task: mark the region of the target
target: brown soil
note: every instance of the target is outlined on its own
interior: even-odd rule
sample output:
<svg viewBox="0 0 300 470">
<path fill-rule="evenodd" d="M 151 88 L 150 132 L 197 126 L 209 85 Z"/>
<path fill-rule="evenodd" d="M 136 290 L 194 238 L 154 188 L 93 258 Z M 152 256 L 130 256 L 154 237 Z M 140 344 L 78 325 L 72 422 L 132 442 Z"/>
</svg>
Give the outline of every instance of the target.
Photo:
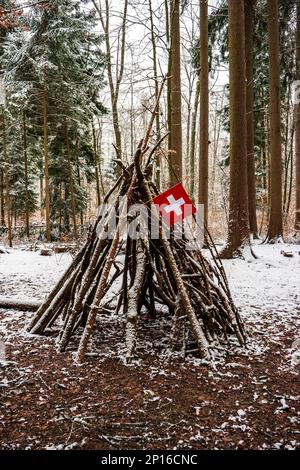
<svg viewBox="0 0 300 470">
<path fill-rule="evenodd" d="M 9 449 L 210 449 L 291 449 L 300 447 L 300 426 L 299 375 L 295 368 L 287 367 L 287 357 L 282 351 L 289 347 L 294 338 L 292 330 L 282 331 L 277 342 L 255 332 L 248 343 L 256 345 L 251 351 L 243 351 L 236 347 L 216 362 L 215 369 L 194 358 L 182 359 L 178 356 L 167 358 L 161 343 L 168 327 L 162 328 L 162 338 L 148 331 L 148 346 L 139 350 L 139 359 L 128 367 L 117 357 L 122 351 L 121 335 L 114 334 L 115 329 L 109 322 L 93 340 L 92 349 L 95 355 L 90 355 L 83 366 L 75 366 L 72 360 L 72 350 L 60 355 L 55 351 L 53 339 L 30 336 L 24 333 L 24 325 L 30 314 L 24 314 L 0 311 L 0 321 L 6 322 L 11 334 L 6 353 L 6 362 L 0 361 L 0 449 Z"/>
</svg>

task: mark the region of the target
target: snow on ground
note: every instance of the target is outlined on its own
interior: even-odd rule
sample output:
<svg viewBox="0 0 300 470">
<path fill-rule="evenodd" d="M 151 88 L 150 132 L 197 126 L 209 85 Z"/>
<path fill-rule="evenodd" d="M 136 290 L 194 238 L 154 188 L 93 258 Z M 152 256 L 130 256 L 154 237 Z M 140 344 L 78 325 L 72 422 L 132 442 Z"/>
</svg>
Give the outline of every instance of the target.
<svg viewBox="0 0 300 470">
<path fill-rule="evenodd" d="M 250 323 L 248 330 L 269 338 L 268 340 L 276 343 L 277 339 L 287 334 L 291 334 L 290 346 L 287 351 L 287 361 L 293 366 L 300 364 L 300 246 L 276 244 L 277 245 L 256 245 L 254 250 L 259 259 L 252 258 L 245 261 L 236 259 L 223 262 L 228 278 L 234 300 L 246 323 Z M 292 252 L 294 256 L 292 258 L 283 256 L 281 251 Z"/>
<path fill-rule="evenodd" d="M 14 249 L 8 250 L 8 254 L 0 254 L 0 296 L 4 296 L 12 298 L 28 300 L 33 299 L 42 300 L 51 290 L 59 278 L 68 267 L 72 258 L 68 253 L 58 254 L 54 254 L 51 256 L 42 256 L 37 252 Z"/>
<path fill-rule="evenodd" d="M 228 278 L 234 300 L 248 326 L 248 333 L 258 333 L 255 341 L 249 341 L 249 348 L 252 353 L 260 354 L 266 347 L 266 341 L 262 347 L 258 339 L 263 336 L 275 344 L 277 339 L 288 333 L 292 336 L 287 352 L 287 366 L 297 366 L 300 362 L 300 246 L 277 244 L 275 245 L 255 245 L 255 252 L 259 259 L 250 258 L 246 261 L 238 259 L 223 261 Z M 42 256 L 37 252 L 14 249 L 7 254 L 0 254 L 0 296 L 28 300 L 32 299 L 42 300 L 51 290 L 71 262 L 71 256 L 67 253 Z M 283 256 L 282 251 L 293 251 L 293 258 Z"/>
<path fill-rule="evenodd" d="M 52 337 L 37 338 L 24 332 L 24 327 L 30 314 L 26 313 L 0 310 L 0 389 L 3 393 L 0 409 L 0 448 L 132 448 L 189 448 L 294 449 L 300 446 L 299 374 L 300 356 L 300 246 L 277 245 L 255 245 L 256 259 L 224 261 L 234 301 L 241 311 L 249 337 L 247 351 L 234 345 L 210 368 L 191 356 L 185 362 L 175 357 L 168 360 L 154 351 L 130 368 L 117 361 L 115 332 L 109 327 L 110 336 L 106 337 L 102 330 L 92 341 L 93 352 L 84 367 L 79 369 L 72 363 L 72 355 L 68 352 L 57 356 Z M 0 296 L 22 299 L 44 299 L 71 261 L 70 255 L 64 254 L 43 257 L 37 253 L 15 249 L 8 254 L 0 254 Z M 101 356 L 99 347 L 108 345 L 113 354 Z M 281 250 L 292 251 L 295 255 L 288 259 L 281 254 Z M 1 349 L 1 339 L 7 345 L 7 357 Z M 154 339 L 149 345 L 148 352 L 156 348 Z"/>
<path fill-rule="evenodd" d="M 278 244 L 280 245 L 256 245 L 253 250 L 259 259 L 252 258 L 245 261 L 236 259 L 236 260 L 223 261 L 237 306 L 242 308 L 244 314 L 249 313 L 255 315 L 255 311 L 270 310 L 274 310 L 278 314 L 283 314 L 294 313 L 298 304 L 298 314 L 299 312 L 300 288 L 300 246 L 289 246 Z M 293 252 L 294 258 L 285 257 L 280 252 L 284 250 Z"/>
<path fill-rule="evenodd" d="M 236 304 L 245 314 L 256 315 L 258 311 L 267 310 L 275 310 L 277 315 L 299 312 L 300 286 L 300 246 L 294 245 L 289 246 L 279 244 L 277 245 L 256 245 L 254 250 L 258 258 L 245 261 L 237 259 L 223 261 Z M 0 295 L 7 295 L 21 299 L 43 298 L 51 289 L 69 265 L 72 259 L 68 253 L 56 254 L 49 256 L 42 256 L 37 252 L 14 249 L 7 254 L 0 254 Z M 294 258 L 284 257 L 281 253 L 282 250 L 294 252 Z"/>
</svg>

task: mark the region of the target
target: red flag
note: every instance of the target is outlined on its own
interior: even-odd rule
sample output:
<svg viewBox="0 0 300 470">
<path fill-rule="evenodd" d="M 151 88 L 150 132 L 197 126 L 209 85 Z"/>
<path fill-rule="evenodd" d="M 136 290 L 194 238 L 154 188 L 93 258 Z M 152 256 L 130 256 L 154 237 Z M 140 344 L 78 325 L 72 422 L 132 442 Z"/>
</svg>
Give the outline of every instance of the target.
<svg viewBox="0 0 300 470">
<path fill-rule="evenodd" d="M 180 183 L 166 191 L 153 199 L 153 203 L 156 205 L 164 220 L 169 226 L 173 225 L 196 212 L 196 209 L 181 183 Z"/>
</svg>

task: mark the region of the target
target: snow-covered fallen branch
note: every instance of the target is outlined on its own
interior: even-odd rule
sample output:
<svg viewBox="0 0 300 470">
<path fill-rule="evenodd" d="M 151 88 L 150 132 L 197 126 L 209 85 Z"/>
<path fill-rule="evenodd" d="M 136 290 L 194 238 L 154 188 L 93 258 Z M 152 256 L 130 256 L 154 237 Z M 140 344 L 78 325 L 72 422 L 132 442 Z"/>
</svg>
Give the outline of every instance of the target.
<svg viewBox="0 0 300 470">
<path fill-rule="evenodd" d="M 26 300 L 0 297 L 0 309 L 7 309 L 12 310 L 27 311 L 34 312 L 38 310 L 42 302 L 38 301 L 30 300 L 31 301 Z"/>
</svg>

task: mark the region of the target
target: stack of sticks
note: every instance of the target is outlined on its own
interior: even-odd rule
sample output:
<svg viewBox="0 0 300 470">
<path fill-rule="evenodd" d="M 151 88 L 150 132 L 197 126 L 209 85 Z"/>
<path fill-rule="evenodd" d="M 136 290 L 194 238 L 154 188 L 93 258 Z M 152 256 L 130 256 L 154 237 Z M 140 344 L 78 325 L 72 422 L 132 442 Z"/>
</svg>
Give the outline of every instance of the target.
<svg viewBox="0 0 300 470">
<path fill-rule="evenodd" d="M 153 215 L 152 199 L 159 193 L 152 179 L 153 157 L 161 142 L 151 149 L 148 145 L 159 99 L 159 95 L 146 135 L 138 147 L 132 163 L 126 167 L 122 162 L 117 162 L 122 169 L 122 174 L 102 203 L 106 204 L 113 199 L 110 210 L 105 204 L 90 232 L 87 241 L 47 299 L 40 307 L 27 329 L 33 334 L 42 334 L 55 323 L 59 324 L 57 343 L 58 350 L 63 352 L 71 341 L 78 341 L 77 362 L 83 362 L 91 336 L 101 322 L 101 316 L 110 314 L 122 316 L 125 321 L 124 335 L 126 347 L 126 355 L 128 362 L 134 357 L 138 340 L 137 325 L 146 317 L 141 311 L 152 317 L 164 315 L 170 320 L 170 345 L 175 349 L 180 343 L 184 349 L 193 345 L 203 359 L 212 358 L 214 348 L 229 343 L 230 337 L 235 336 L 241 346 L 245 345 L 246 337 L 242 321 L 232 299 L 226 276 L 215 246 L 207 230 L 204 236 L 210 257 L 205 257 L 200 248 L 188 249 L 189 239 L 183 235 L 180 239 L 167 236 L 164 224 L 157 213 L 159 225 L 159 236 L 153 239 L 149 226 L 140 228 L 140 237 L 124 236 L 124 228 L 129 216 L 127 208 L 134 204 L 140 204 Z M 112 312 L 109 293 L 119 285 L 118 293 L 114 293 L 117 300 Z M 116 220 L 112 236 L 107 236 L 113 216 Z M 127 205 L 122 204 L 125 198 Z"/>
</svg>

